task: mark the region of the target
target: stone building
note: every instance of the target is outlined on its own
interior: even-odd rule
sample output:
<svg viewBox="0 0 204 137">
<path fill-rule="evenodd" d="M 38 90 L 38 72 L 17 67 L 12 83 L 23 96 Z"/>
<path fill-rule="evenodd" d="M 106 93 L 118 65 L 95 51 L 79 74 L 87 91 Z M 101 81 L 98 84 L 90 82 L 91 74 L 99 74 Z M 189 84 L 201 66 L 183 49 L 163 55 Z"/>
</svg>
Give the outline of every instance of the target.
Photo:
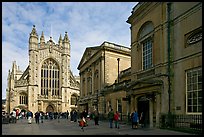
<svg viewBox="0 0 204 137">
<path fill-rule="evenodd" d="M 80 89 L 81 89 L 79 102 L 79 106 L 81 110 L 85 109 L 89 112 L 91 112 L 95 109 L 97 109 L 98 110 L 100 114 L 104 114 L 108 112 L 109 110 L 109 106 L 112 105 L 111 107 L 115 108 L 116 102 L 114 101 L 111 105 L 109 101 L 112 99 L 107 99 L 103 92 L 102 92 L 104 88 L 109 86 L 113 84 L 113 83 L 117 83 L 119 78 L 119 74 L 124 70 L 129 68 L 131 64 L 130 53 L 130 48 L 124 47 L 124 46 L 108 42 L 104 42 L 99 46 L 91 47 L 87 47 L 78 66 L 78 70 L 80 71 Z M 121 96 L 126 94 L 125 93 L 121 93 Z M 121 101 L 122 97 L 117 98 Z"/>
<path fill-rule="evenodd" d="M 130 115 L 129 108 L 130 105 L 128 99 L 127 94 L 126 94 L 128 90 L 127 88 L 131 81 L 131 67 L 128 68 L 124 70 L 120 71 L 119 76 L 119 82 L 117 77 L 117 79 L 113 84 L 105 87 L 101 90 L 101 92 L 105 99 L 106 103 L 105 107 L 105 111 L 104 115 L 107 119 L 107 112 L 109 112 L 111 108 L 115 111 L 114 112 L 118 111 L 120 114 L 120 119 L 127 122 L 129 119 L 128 120 L 128 115 Z"/>
<path fill-rule="evenodd" d="M 140 2 L 133 8 L 132 12 L 127 21 L 131 26 L 130 28 L 131 32 L 131 84 L 127 87 L 129 88 L 127 95 L 130 99 L 130 111 L 137 110 L 139 114 L 143 111 L 145 115 L 146 125 L 150 127 L 158 127 L 160 114 L 166 113 L 189 115 L 202 115 L 202 39 L 202 2 Z"/>
<path fill-rule="evenodd" d="M 45 42 L 43 31 L 39 41 L 35 26 L 34 25 L 31 34 L 30 32 L 29 43 L 29 64 L 25 71 L 21 71 L 17 66 L 15 60 L 13 63 L 12 69 L 13 70 L 9 71 L 7 82 L 8 80 L 6 99 L 6 104 L 7 112 L 11 112 L 13 108 L 25 109 L 29 110 L 33 112 L 39 111 L 48 112 L 66 112 L 68 109 L 69 113 L 72 109 L 76 109 L 77 100 L 80 91 L 79 82 L 72 73 L 70 69 L 70 41 L 66 32 L 63 40 L 60 34 L 58 44 L 55 44 L 51 36 L 49 41 Z"/>
</svg>

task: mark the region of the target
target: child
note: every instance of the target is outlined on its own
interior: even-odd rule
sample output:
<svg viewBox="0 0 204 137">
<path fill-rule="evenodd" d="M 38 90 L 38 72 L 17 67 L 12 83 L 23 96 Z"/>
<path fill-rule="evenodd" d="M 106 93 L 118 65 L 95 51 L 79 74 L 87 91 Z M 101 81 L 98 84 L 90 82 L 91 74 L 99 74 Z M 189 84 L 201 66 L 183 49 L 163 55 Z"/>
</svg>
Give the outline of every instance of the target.
<svg viewBox="0 0 204 137">
<path fill-rule="evenodd" d="M 79 120 L 79 125 L 84 132 L 84 128 L 82 128 L 86 126 L 86 121 L 84 117 L 83 116 L 80 122 Z"/>
</svg>

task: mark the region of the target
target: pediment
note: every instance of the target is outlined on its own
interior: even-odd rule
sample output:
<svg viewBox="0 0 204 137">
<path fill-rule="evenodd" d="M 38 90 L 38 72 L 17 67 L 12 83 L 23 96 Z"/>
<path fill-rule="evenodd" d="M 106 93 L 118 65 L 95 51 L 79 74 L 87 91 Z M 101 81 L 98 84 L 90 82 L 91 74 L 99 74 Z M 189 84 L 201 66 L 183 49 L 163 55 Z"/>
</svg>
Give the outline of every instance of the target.
<svg viewBox="0 0 204 137">
<path fill-rule="evenodd" d="M 90 47 L 86 48 L 86 49 L 79 64 L 78 67 L 78 69 L 80 69 L 82 65 L 83 66 L 87 61 L 89 61 L 90 58 L 100 50 L 100 46 L 95 46 L 97 47 Z"/>
</svg>

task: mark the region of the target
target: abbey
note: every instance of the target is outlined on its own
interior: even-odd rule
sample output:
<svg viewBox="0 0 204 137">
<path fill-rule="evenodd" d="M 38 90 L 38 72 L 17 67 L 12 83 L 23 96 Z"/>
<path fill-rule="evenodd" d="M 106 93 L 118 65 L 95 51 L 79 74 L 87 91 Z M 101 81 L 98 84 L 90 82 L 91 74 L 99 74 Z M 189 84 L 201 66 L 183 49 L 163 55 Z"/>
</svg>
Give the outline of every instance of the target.
<svg viewBox="0 0 204 137">
<path fill-rule="evenodd" d="M 38 34 L 34 25 L 31 34 L 30 32 L 29 43 L 29 62 L 28 66 L 24 72 L 20 71 L 14 60 L 12 68 L 8 75 L 7 84 L 6 104 L 7 112 L 11 112 L 15 108 L 24 109 L 29 110 L 33 112 L 39 111 L 46 112 L 63 112 L 70 111 L 77 108 L 77 101 L 79 94 L 79 77 L 73 75 L 70 69 L 70 43 L 67 32 L 62 40 L 61 34 L 59 38 L 58 44 L 55 44 L 51 36 L 49 41 L 45 42 L 43 31 L 39 41 Z"/>
</svg>

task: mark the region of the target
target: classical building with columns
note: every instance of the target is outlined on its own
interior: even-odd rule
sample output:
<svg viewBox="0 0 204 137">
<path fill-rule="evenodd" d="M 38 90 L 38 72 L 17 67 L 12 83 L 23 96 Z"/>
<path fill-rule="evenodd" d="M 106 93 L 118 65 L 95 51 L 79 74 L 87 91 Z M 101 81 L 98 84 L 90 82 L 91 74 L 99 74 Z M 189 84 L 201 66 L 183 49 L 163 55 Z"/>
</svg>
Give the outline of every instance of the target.
<svg viewBox="0 0 204 137">
<path fill-rule="evenodd" d="M 160 118 L 162 114 L 172 114 L 179 115 L 188 119 L 188 121 L 181 123 L 186 126 L 192 126 L 198 117 L 202 115 L 202 38 L 202 2 L 139 2 L 133 9 L 127 21 L 132 26 L 130 27 L 131 33 L 131 82 L 128 88 L 127 96 L 129 97 L 130 107 L 130 111 L 137 110 L 139 114 L 143 111 L 145 119 L 145 125 L 148 127 L 159 127 L 161 123 Z M 180 124 L 181 121 L 175 119 L 174 127 Z M 202 122 L 202 118 L 198 121 L 198 122 Z M 170 123 L 170 116 L 168 123 Z"/>
<path fill-rule="evenodd" d="M 29 110 L 33 112 L 39 111 L 46 112 L 63 112 L 70 111 L 77 108 L 77 100 L 79 95 L 80 89 L 79 82 L 79 78 L 74 76 L 73 75 L 70 69 L 70 41 L 67 32 L 62 40 L 61 34 L 59 38 L 58 44 L 55 44 L 51 36 L 49 41 L 46 42 L 44 36 L 43 31 L 39 41 L 38 34 L 34 25 L 31 34 L 30 32 L 29 43 L 29 62 L 28 66 L 25 71 L 21 71 L 14 60 L 11 71 L 9 70 L 7 82 L 6 101 L 6 106 L 7 112 L 11 112 L 14 108 L 19 109 L 24 109 Z"/>
<path fill-rule="evenodd" d="M 79 102 L 79 106 L 80 110 L 86 109 L 88 111 L 86 112 L 91 112 L 96 109 L 101 115 L 103 114 L 107 114 L 111 107 L 115 110 L 119 109 L 116 107 L 117 103 L 117 99 L 121 106 L 122 104 L 122 97 L 126 96 L 124 91 L 117 95 L 111 98 L 111 94 L 104 94 L 104 88 L 110 86 L 114 83 L 118 83 L 118 82 L 120 75 L 119 75 L 122 71 L 127 69 L 130 68 L 131 63 L 130 52 L 130 48 L 124 46 L 109 42 L 105 41 L 99 46 L 91 47 L 87 47 L 78 66 L 78 70 L 80 71 L 80 89 L 81 89 Z"/>
</svg>

